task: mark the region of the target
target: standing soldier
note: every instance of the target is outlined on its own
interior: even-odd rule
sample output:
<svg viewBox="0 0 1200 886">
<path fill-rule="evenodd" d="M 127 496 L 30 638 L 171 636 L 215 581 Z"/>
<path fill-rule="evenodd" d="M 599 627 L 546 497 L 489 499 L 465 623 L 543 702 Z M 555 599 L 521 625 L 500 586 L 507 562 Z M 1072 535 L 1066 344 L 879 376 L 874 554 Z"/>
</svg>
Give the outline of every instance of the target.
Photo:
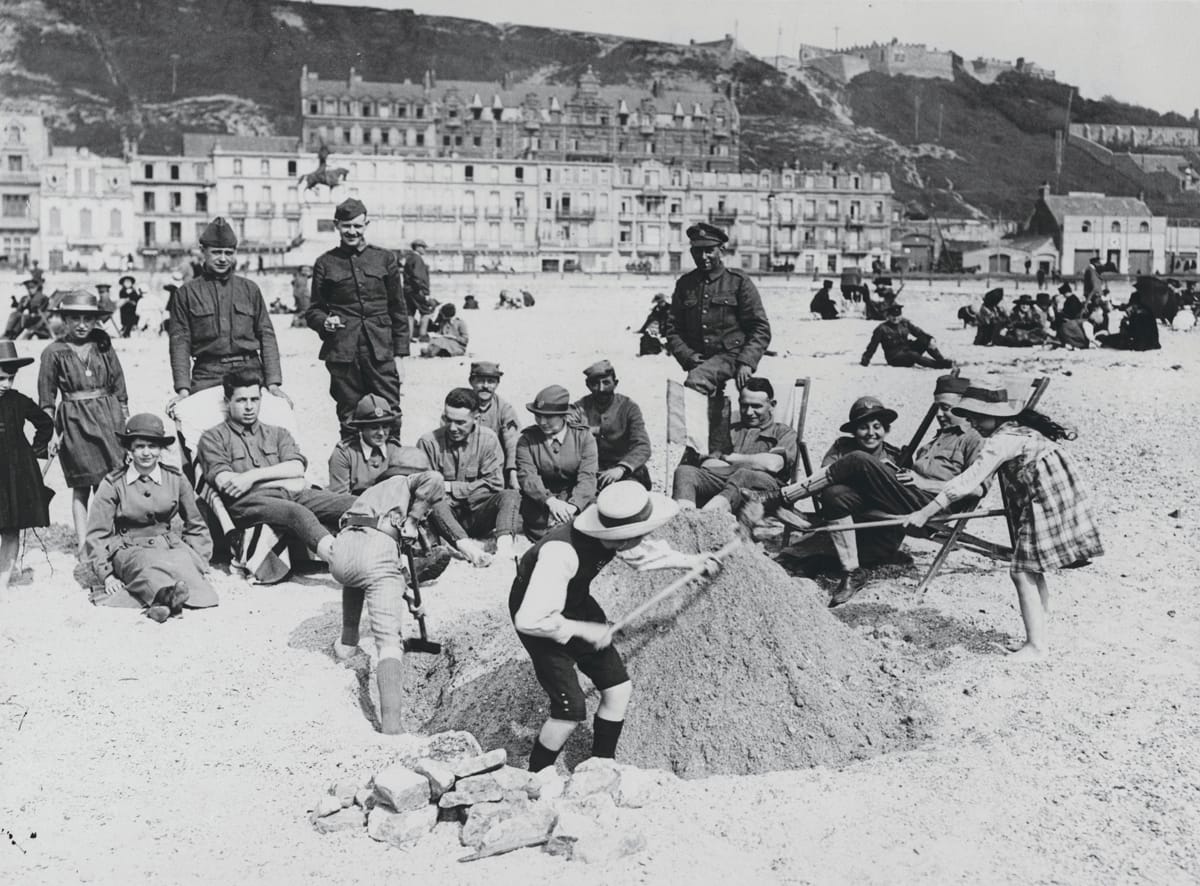
<svg viewBox="0 0 1200 886">
<path fill-rule="evenodd" d="M 410 332 L 399 265 L 392 252 L 366 244 L 365 231 L 368 223 L 366 206 L 356 198 L 348 198 L 336 207 L 334 221 L 341 243 L 318 258 L 313 267 L 311 301 L 306 317 L 308 326 L 319 334 L 323 343 L 318 357 L 326 362 L 330 377 L 330 394 L 334 398 L 343 439 L 353 439 L 358 433 L 348 424 L 360 399 L 368 392 L 382 397 L 398 413 L 401 387 L 404 378 L 402 358 L 409 354 Z M 398 423 L 392 436 L 399 440 Z"/>
<path fill-rule="evenodd" d="M 203 260 L 201 273 L 181 286 L 174 294 L 169 307 L 169 351 L 176 395 L 168 405 L 168 414 L 173 404 L 193 393 L 220 385 L 226 373 L 245 370 L 260 373 L 269 392 L 287 399 L 281 388 L 282 374 L 275 332 L 259 287 L 253 282 L 235 274 L 237 237 L 225 218 L 217 217 L 205 229 L 199 239 Z"/>
<path fill-rule="evenodd" d="M 405 260 L 403 271 L 403 285 L 406 304 L 410 320 L 410 337 L 419 338 L 425 334 L 436 303 L 431 299 L 428 267 L 423 257 L 428 244 L 422 239 L 417 239 L 411 242 L 411 251 Z"/>
<path fill-rule="evenodd" d="M 722 433 L 725 385 L 732 378 L 740 390 L 755 371 L 771 339 L 770 325 L 755 285 L 743 271 L 724 267 L 721 254 L 728 237 L 724 231 L 708 223 L 699 223 L 687 229 L 691 255 L 698 268 L 678 278 L 664 332 L 667 350 L 687 372 L 685 386 L 709 396 L 710 451 L 719 451 Z"/>
</svg>

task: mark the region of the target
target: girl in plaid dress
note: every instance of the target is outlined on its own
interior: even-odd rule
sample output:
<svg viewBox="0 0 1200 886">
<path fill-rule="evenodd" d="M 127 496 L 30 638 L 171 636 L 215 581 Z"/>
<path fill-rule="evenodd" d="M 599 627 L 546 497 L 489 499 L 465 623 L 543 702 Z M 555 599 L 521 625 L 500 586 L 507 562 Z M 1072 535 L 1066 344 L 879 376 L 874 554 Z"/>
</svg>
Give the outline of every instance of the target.
<svg viewBox="0 0 1200 886">
<path fill-rule="evenodd" d="M 921 527 L 933 516 L 998 474 L 1009 495 L 1009 503 L 1017 531 L 1010 569 L 1027 635 L 1026 643 L 1012 654 L 1014 661 L 1039 659 L 1047 650 L 1046 622 L 1049 606 L 1049 591 L 1043 574 L 1049 570 L 1080 565 L 1104 552 L 1086 493 L 1067 454 L 1055 442 L 1073 438 L 1075 434 L 1037 411 L 1022 408 L 1024 402 L 1009 400 L 1006 390 L 970 388 L 953 412 L 966 418 L 986 440 L 978 459 L 965 471 L 951 480 L 929 504 L 907 517 L 907 525 Z"/>
</svg>

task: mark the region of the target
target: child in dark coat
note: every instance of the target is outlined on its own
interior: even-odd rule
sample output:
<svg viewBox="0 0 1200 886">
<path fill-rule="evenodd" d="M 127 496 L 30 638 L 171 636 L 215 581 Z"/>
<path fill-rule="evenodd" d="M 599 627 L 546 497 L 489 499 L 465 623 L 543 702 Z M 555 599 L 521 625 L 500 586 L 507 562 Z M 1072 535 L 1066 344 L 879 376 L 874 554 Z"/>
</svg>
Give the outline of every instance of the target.
<svg viewBox="0 0 1200 886">
<path fill-rule="evenodd" d="M 29 397 L 13 389 L 14 379 L 18 369 L 34 362 L 32 358 L 19 358 L 13 341 L 0 341 L 0 593 L 8 588 L 19 545 L 21 529 L 49 525 L 48 495 L 42 483 L 37 458 L 47 459 L 47 445 L 53 434 L 53 423 Z M 25 432 L 25 423 L 33 424 L 35 431 L 33 443 L 28 442 Z"/>
</svg>

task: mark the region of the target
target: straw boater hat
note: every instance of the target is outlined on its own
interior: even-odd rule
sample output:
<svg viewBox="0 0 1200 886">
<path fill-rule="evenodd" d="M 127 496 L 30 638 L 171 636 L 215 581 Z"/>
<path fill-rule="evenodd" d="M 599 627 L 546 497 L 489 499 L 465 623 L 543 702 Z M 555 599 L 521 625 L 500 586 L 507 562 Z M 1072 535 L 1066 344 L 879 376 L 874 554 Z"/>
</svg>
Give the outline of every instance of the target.
<svg viewBox="0 0 1200 886">
<path fill-rule="evenodd" d="M 53 311 L 57 313 L 98 314 L 112 313 L 101 304 L 99 295 L 83 290 L 75 290 L 65 292 Z"/>
<path fill-rule="evenodd" d="M 961 400 L 963 396 L 971 386 L 969 380 L 962 377 L 950 375 L 945 375 L 938 378 L 935 385 L 934 401 L 951 406 L 957 405 Z"/>
<path fill-rule="evenodd" d="M 841 431 L 845 433 L 852 433 L 857 425 L 875 418 L 879 418 L 889 425 L 895 422 L 898 417 L 897 412 L 884 406 L 877 398 L 870 396 L 864 396 L 856 400 L 852 405 L 849 412 L 849 420 L 840 427 Z"/>
<path fill-rule="evenodd" d="M 570 395 L 566 389 L 558 385 L 551 385 L 540 391 L 532 402 L 526 405 L 527 410 L 535 414 L 544 415 L 567 415 L 570 408 Z"/>
<path fill-rule="evenodd" d="M 360 428 L 393 424 L 402 414 L 394 410 L 389 403 L 382 397 L 372 394 L 367 394 L 359 400 L 356 406 L 353 418 L 347 422 L 347 426 Z"/>
<path fill-rule="evenodd" d="M 117 434 L 122 446 L 130 447 L 136 439 L 144 439 L 163 447 L 172 445 L 175 441 L 175 436 L 166 434 L 163 422 L 157 415 L 146 413 L 132 415 L 125 423 L 124 432 Z"/>
<path fill-rule="evenodd" d="M 1019 399 L 1010 399 L 1006 389 L 990 389 L 979 387 L 970 387 L 966 392 L 957 406 L 953 407 L 952 412 L 958 416 L 981 415 L 999 418 L 1013 418 L 1024 409 L 1024 401 Z"/>
<path fill-rule="evenodd" d="M 13 372 L 20 368 L 32 364 L 35 358 L 29 357 L 18 357 L 15 343 L 10 340 L 0 340 L 0 368 L 7 372 Z"/>
<path fill-rule="evenodd" d="M 626 480 L 611 484 L 598 495 L 596 501 L 583 510 L 574 520 L 574 527 L 584 534 L 602 540 L 627 540 L 645 535 L 665 524 L 679 511 L 677 503 L 665 495 L 647 491 L 638 481 Z"/>
</svg>

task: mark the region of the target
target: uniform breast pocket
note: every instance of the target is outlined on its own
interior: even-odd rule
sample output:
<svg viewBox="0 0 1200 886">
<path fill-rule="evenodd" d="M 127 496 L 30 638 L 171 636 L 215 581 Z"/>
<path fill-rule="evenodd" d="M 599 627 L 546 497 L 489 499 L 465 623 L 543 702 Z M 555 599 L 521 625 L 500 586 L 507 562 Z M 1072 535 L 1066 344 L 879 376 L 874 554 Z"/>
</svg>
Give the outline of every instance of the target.
<svg viewBox="0 0 1200 886">
<path fill-rule="evenodd" d="M 253 349 L 257 349 L 257 337 L 255 329 L 255 312 L 253 306 L 239 299 L 234 301 L 233 310 L 233 332 L 234 340 L 240 344 L 249 345 Z"/>
<path fill-rule="evenodd" d="M 209 342 L 217 337 L 217 321 L 215 308 L 206 305 L 193 307 L 189 313 L 193 341 L 201 344 Z"/>
<path fill-rule="evenodd" d="M 271 443 L 265 443 L 262 447 L 262 458 L 252 457 L 252 460 L 255 467 L 273 466 L 280 463 L 280 455 L 278 443 L 273 442 Z"/>
</svg>

